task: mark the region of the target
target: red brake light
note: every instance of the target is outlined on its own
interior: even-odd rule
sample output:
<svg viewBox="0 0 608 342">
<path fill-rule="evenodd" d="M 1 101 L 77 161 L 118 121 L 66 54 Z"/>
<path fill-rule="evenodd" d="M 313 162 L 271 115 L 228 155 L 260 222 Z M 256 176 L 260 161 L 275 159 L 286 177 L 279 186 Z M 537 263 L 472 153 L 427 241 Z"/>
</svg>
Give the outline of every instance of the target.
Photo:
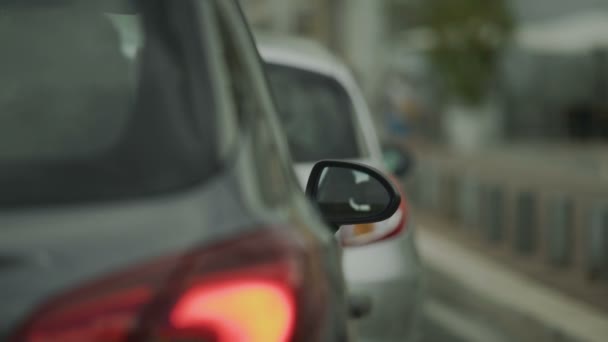
<svg viewBox="0 0 608 342">
<path fill-rule="evenodd" d="M 70 292 L 51 301 L 35 314 L 14 337 L 12 341 L 29 342 L 119 342 L 147 340 L 191 340 L 210 342 L 260 342 L 315 341 L 314 330 L 309 328 L 322 324 L 325 289 L 314 284 L 303 284 L 303 280 L 311 277 L 311 268 L 303 261 L 304 251 L 288 230 L 264 229 L 239 240 L 226 242 L 181 256 L 167 259 L 136 268 Z"/>
<path fill-rule="evenodd" d="M 219 341 L 248 342 L 287 341 L 290 336 L 295 319 L 295 305 L 291 290 L 279 283 L 253 280 L 237 280 L 218 284 L 202 285 L 193 288 L 183 295 L 174 308 L 171 314 L 171 324 L 178 329 L 188 329 L 201 327 L 214 331 Z"/>
</svg>

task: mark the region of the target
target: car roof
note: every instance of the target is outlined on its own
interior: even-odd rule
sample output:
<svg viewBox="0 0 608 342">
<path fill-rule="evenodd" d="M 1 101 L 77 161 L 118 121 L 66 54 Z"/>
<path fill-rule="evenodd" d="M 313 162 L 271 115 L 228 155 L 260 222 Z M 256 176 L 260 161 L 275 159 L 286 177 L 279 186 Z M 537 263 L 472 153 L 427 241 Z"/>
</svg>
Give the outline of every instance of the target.
<svg viewBox="0 0 608 342">
<path fill-rule="evenodd" d="M 334 55 L 327 49 L 320 44 L 310 39 L 299 37 L 276 34 L 271 34 L 263 32 L 255 32 L 255 37 L 260 54 L 265 62 L 292 66 L 325 74 L 344 80 L 349 74 L 345 65 Z"/>
</svg>

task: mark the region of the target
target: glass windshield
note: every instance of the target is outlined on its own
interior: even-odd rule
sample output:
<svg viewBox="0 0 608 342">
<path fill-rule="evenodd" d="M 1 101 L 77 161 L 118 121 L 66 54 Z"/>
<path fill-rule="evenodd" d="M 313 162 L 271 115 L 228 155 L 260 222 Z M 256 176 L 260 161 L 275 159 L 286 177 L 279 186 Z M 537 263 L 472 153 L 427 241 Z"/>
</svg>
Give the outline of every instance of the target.
<svg viewBox="0 0 608 342">
<path fill-rule="evenodd" d="M 297 162 L 312 162 L 327 158 L 340 159 L 351 159 L 361 157 L 353 121 L 354 114 L 350 98 L 343 87 L 332 78 L 316 73 L 300 69 L 272 64 L 267 64 L 267 70 L 282 124 L 286 132 L 293 159 Z"/>
<path fill-rule="evenodd" d="M 8 204 L 123 197 L 130 197 L 170 189 L 191 181 L 199 166 L 201 141 L 192 139 L 203 132 L 188 131 L 190 115 L 185 109 L 186 95 L 165 91 L 163 86 L 184 93 L 187 65 L 179 62 L 176 51 L 172 51 L 163 39 L 176 41 L 176 37 L 158 38 L 142 49 L 141 57 L 134 54 L 145 37 L 141 18 L 144 14 L 117 14 L 86 6 L 96 2 L 66 1 L 22 1 L 18 2 L 0 2 L 0 41 L 2 45 L 0 56 L 0 176 L 0 203 Z M 159 26 L 154 32 L 163 31 Z"/>
</svg>

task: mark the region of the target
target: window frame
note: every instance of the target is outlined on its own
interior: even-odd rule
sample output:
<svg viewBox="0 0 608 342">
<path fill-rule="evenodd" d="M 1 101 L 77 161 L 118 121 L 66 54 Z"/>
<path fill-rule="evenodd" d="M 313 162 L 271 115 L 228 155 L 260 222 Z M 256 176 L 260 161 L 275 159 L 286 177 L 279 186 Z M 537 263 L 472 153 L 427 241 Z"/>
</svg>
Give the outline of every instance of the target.
<svg viewBox="0 0 608 342">
<path fill-rule="evenodd" d="M 285 200 L 294 193 L 294 190 L 300 190 L 292 165 L 286 139 L 280 126 L 263 66 L 262 60 L 254 43 L 254 39 L 246 24 L 246 19 L 240 8 L 234 1 L 215 1 L 219 13 L 225 21 L 230 41 L 236 50 L 243 68 L 244 75 L 252 85 L 248 90 L 248 94 L 256 103 L 257 109 L 243 117 L 238 118 L 243 135 L 251 137 L 252 141 L 249 147 L 252 154 L 254 170 L 261 185 L 260 191 L 267 205 L 274 207 L 285 205 Z"/>
</svg>

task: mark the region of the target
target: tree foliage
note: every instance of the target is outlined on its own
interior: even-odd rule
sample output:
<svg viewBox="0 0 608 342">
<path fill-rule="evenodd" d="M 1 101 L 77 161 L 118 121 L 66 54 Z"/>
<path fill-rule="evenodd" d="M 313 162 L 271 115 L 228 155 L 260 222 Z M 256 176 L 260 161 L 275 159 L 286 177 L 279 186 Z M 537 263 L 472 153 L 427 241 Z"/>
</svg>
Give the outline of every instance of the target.
<svg viewBox="0 0 608 342">
<path fill-rule="evenodd" d="M 467 104 L 474 105 L 480 103 L 484 98 L 495 77 L 502 50 L 508 42 L 513 30 L 514 23 L 512 15 L 505 0 L 426 0 L 424 7 L 421 12 L 425 24 L 433 31 L 436 41 L 429 53 L 430 60 L 448 93 L 453 99 Z"/>
</svg>

